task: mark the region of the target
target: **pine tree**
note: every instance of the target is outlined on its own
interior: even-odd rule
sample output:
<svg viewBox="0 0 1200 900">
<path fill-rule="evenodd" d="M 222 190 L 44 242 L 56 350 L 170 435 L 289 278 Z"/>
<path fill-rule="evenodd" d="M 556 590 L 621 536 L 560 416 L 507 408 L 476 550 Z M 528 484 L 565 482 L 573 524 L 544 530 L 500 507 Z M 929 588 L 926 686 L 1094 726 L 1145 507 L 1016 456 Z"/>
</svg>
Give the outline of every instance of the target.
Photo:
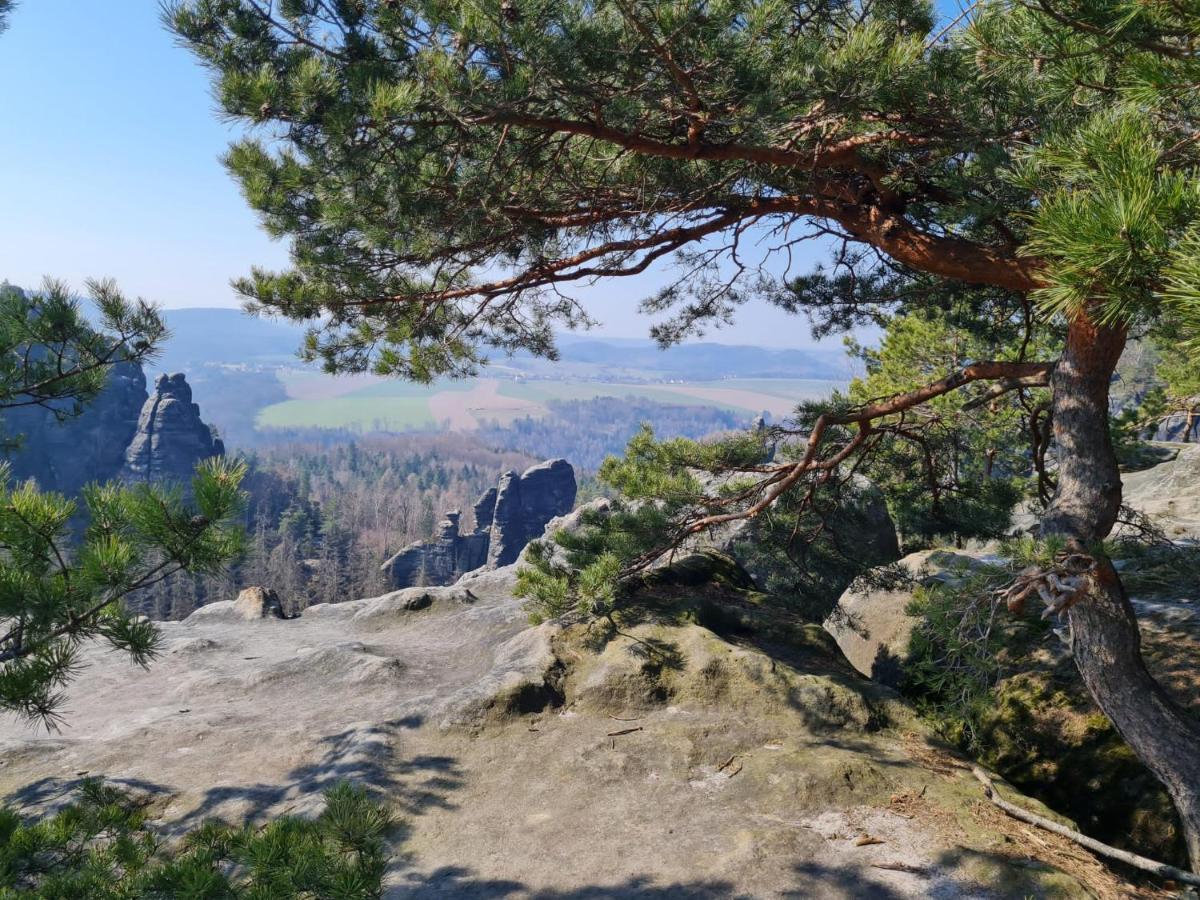
<svg viewBox="0 0 1200 900">
<path fill-rule="evenodd" d="M 258 828 L 249 824 L 239 828 L 214 821 L 205 822 L 174 844 L 165 841 L 147 824 L 145 811 L 132 797 L 94 778 L 83 782 L 73 803 L 36 821 L 24 820 L 13 810 L 0 808 L 0 898 L 39 897 L 126 900 L 133 898 L 338 898 L 342 900 L 375 900 L 383 895 L 382 882 L 387 863 L 386 840 L 393 817 L 362 790 L 344 784 L 325 791 L 325 807 L 315 820 L 284 816 Z"/>
<path fill-rule="evenodd" d="M 79 648 L 84 639 L 100 638 L 128 654 L 134 663 L 146 666 L 159 648 L 154 625 L 125 608 L 124 599 L 183 570 L 214 572 L 240 550 L 240 532 L 233 523 L 241 498 L 239 484 L 244 470 L 240 464 L 215 459 L 200 466 L 192 485 L 192 501 L 186 502 L 179 486 L 88 485 L 80 500 L 40 491 L 34 483 L 12 484 L 7 463 L 0 464 L 0 670 L 0 708 L 54 726 L 66 685 L 79 673 Z M 0 290 L 0 409 L 37 405 L 51 409 L 61 421 L 78 414 L 103 389 L 109 368 L 119 362 L 149 359 L 167 332 L 159 315 L 149 303 L 127 301 L 111 282 L 89 283 L 103 327 L 93 329 L 64 285 L 49 281 L 42 292 L 28 294 L 7 286 Z M 19 443 L 20 435 L 5 435 L 8 443 Z M 80 517 L 86 525 L 81 536 L 76 524 Z"/>
<path fill-rule="evenodd" d="M 587 320 L 570 287 L 599 278 L 635 275 L 674 253 L 679 277 L 644 305 L 674 315 L 652 332 L 666 343 L 730 317 L 751 299 L 815 313 L 822 328 L 843 327 L 880 310 L 937 304 L 947 283 L 971 286 L 1017 305 L 1029 299 L 1062 335 L 1051 356 L 971 360 L 901 394 L 800 417 L 807 449 L 786 461 L 725 459 L 754 483 L 717 503 L 701 503 L 674 536 L 760 513 L 785 494 L 804 497 L 874 443 L 875 426 L 955 392 L 986 402 L 1015 391 L 1048 386 L 1058 479 L 1040 529 L 1069 543 L 1058 572 L 1087 586 L 1054 595 L 1053 610 L 1069 617 L 1079 672 L 1099 705 L 1170 791 L 1186 827 L 1192 863 L 1200 869 L 1200 726 L 1165 695 L 1142 664 L 1136 621 L 1117 574 L 1099 546 L 1119 515 L 1122 487 L 1109 428 L 1108 385 L 1130 330 L 1177 323 L 1191 335 L 1200 330 L 1200 117 L 1196 47 L 1200 14 L 1194 1 L 1156 5 L 1132 0 L 1050 0 L 976 3 L 956 25 L 937 27 L 930 4 L 916 0 L 808 4 L 762 0 L 488 0 L 467 4 L 373 0 L 333 5 L 306 0 L 268 7 L 251 0 L 189 0 L 169 6 L 168 23 L 211 69 L 225 113 L 272 130 L 272 143 L 250 137 L 231 148 L 226 162 L 274 236 L 291 238 L 294 269 L 277 274 L 256 269 L 238 288 L 260 308 L 314 324 L 304 352 L 331 370 L 371 370 L 421 379 L 472 371 L 489 347 L 554 355 L 553 328 Z M 774 276 L 759 265 L 754 245 L 784 256 L 800 241 L 820 235 L 833 241 L 832 265 L 807 275 Z"/>
</svg>

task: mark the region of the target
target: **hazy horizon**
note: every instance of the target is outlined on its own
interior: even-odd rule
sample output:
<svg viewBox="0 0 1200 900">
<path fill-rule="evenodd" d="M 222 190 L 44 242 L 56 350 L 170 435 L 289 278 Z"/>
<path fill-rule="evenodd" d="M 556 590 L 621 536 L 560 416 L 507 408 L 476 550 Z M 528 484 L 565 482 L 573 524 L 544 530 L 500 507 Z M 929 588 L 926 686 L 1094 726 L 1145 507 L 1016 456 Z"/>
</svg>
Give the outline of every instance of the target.
<svg viewBox="0 0 1200 900">
<path fill-rule="evenodd" d="M 287 266 L 287 247 L 268 238 L 218 159 L 241 129 L 217 118 L 205 71 L 160 25 L 156 3 L 81 4 L 64 0 L 18 4 L 0 47 L 0 79 L 27 85 L 7 99 L 8 120 L 23 123 L 16 138 L 0 145 L 0 179 L 8 214 L 0 220 L 0 280 L 34 288 L 50 275 L 81 291 L 86 278 L 113 277 L 129 295 L 143 296 L 168 308 L 237 308 L 241 303 L 229 283 L 255 265 L 271 268 Z M 667 273 L 661 268 L 638 278 L 614 279 L 577 290 L 589 311 L 602 325 L 587 334 L 612 338 L 646 338 L 652 319 L 637 313 L 637 302 L 663 284 Z M 734 324 L 689 341 L 796 349 L 814 346 L 806 320 L 758 303 L 742 307 Z M 797 265 L 803 271 L 824 254 L 812 244 Z M 95 36 L 120 35 L 122 47 L 137 47 L 137 54 L 115 53 L 112 42 Z M 837 337 L 819 343 L 824 348 L 838 346 Z"/>
</svg>

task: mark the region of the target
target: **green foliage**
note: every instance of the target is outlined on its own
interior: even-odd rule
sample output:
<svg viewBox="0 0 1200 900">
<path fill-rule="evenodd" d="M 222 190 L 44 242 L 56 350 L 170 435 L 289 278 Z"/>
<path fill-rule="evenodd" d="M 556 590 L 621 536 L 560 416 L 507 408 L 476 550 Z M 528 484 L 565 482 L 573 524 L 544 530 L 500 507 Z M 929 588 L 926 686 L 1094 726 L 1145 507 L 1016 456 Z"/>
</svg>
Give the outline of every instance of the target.
<svg viewBox="0 0 1200 900">
<path fill-rule="evenodd" d="M 78 414 L 105 386 L 110 366 L 121 361 L 142 362 L 153 358 L 168 332 L 157 310 L 145 301 L 128 301 L 111 281 L 89 281 L 87 286 L 98 311 L 99 328 L 93 327 L 83 315 L 79 302 L 62 282 L 47 280 L 40 292 L 27 293 L 8 284 L 0 284 L 0 410 L 37 405 L 50 410 L 61 420 Z"/>
<path fill-rule="evenodd" d="M 1067 546 L 1061 535 L 1040 539 L 1028 535 L 1003 542 L 998 552 L 1003 562 L 952 568 L 938 578 L 916 589 L 907 612 L 920 620 L 911 637 L 904 665 L 903 691 L 937 724 L 946 737 L 966 749 L 979 752 L 980 729 L 994 702 L 993 688 L 1010 666 L 1021 666 L 1029 645 L 1050 629 L 1050 624 L 1040 619 L 1014 623 L 1009 619 L 998 591 L 1010 585 L 1019 573 L 1032 567 L 1048 571 Z"/>
<path fill-rule="evenodd" d="M 755 469 L 770 452 L 771 432 L 731 434 L 701 442 L 680 438 L 659 441 L 647 425 L 629 442 L 624 457 L 609 457 L 599 469 L 597 493 L 610 497 L 604 506 L 583 510 L 577 526 L 557 532 L 549 542 L 535 541 L 527 548 L 526 565 L 518 572 L 518 589 L 535 621 L 565 615 L 606 615 L 619 604 L 626 586 L 650 565 L 686 542 L 699 518 L 725 511 L 760 478 Z M 793 495 L 776 503 L 753 522 L 734 523 L 736 534 L 716 525 L 718 540 L 733 540 L 739 556 L 778 598 L 812 620 L 821 620 L 846 585 L 867 567 L 891 562 L 894 556 L 873 533 L 865 536 L 863 529 L 879 527 L 866 513 L 870 490 L 859 482 L 837 480 L 817 489 L 809 500 Z"/>
<path fill-rule="evenodd" d="M 918 588 L 906 612 L 921 619 L 910 638 L 908 658 L 905 662 L 903 690 L 934 723 L 948 740 L 968 746 L 974 745 L 979 717 L 989 704 L 991 691 L 1000 673 L 989 638 L 996 611 L 980 597 L 996 584 L 997 578 L 976 575 L 952 589 L 942 585 Z"/>
<path fill-rule="evenodd" d="M 620 587 L 622 558 L 609 549 L 596 549 L 612 531 L 596 528 L 588 541 L 577 540 L 564 531 L 555 534 L 552 544 L 536 540 L 528 546 L 525 565 L 519 570 L 514 595 L 526 599 L 526 608 L 533 624 L 572 613 L 584 616 L 602 616 L 610 614 L 615 607 Z M 568 554 L 566 563 L 555 560 L 555 549 Z"/>
<path fill-rule="evenodd" d="M 245 470 L 241 464 L 212 459 L 197 470 L 188 503 L 180 487 L 90 485 L 84 490 L 82 501 L 39 490 L 34 483 L 12 484 L 7 464 L 0 465 L 0 685 L 0 708 L 53 727 L 64 698 L 63 688 L 80 672 L 78 652 L 82 640 L 100 637 L 144 667 L 157 651 L 157 633 L 150 623 L 127 612 L 122 599 L 181 570 L 213 573 L 241 551 L 241 530 L 234 524 L 242 499 L 239 485 Z M 78 413 L 105 385 L 109 368 L 118 362 L 149 359 L 167 332 L 156 310 L 144 302 L 131 303 L 109 282 L 89 282 L 104 332 L 87 324 L 77 303 L 60 283 L 48 282 L 42 292 L 29 295 L 7 285 L 0 287 L 0 409 L 36 405 L 50 409 L 61 419 Z M 83 537 L 77 533 L 81 518 L 87 522 Z"/>
<path fill-rule="evenodd" d="M 368 900 L 382 896 L 382 880 L 388 857 L 385 842 L 392 820 L 387 810 L 373 802 L 364 790 L 343 783 L 325 793 L 325 808 L 315 820 L 281 817 L 260 828 L 249 825 L 237 828 L 213 820 L 188 833 L 176 847 L 168 846 L 148 825 L 144 811 L 133 798 L 95 778 L 82 783 L 76 802 L 37 821 L 26 821 L 9 809 L 0 810 L 0 898 L 36 897 L 62 900 L 117 900 L 271 898 L 311 897 L 315 900 Z"/>
<path fill-rule="evenodd" d="M 1155 320 L 1165 312 L 1189 324 L 1189 338 L 1200 334 L 1200 281 L 1195 252 L 1200 225 L 1200 197 L 1195 176 L 1200 154 L 1194 138 L 1200 65 L 1187 47 L 1200 26 L 1200 9 L 1193 3 L 1157 4 L 1123 0 L 1069 0 L 1056 4 L 1051 18 L 1036 7 L 1015 3 L 986 4 L 964 36 L 993 83 L 1037 97 L 1049 114 L 1039 123 L 1042 134 L 1029 142 L 1013 166 L 1013 183 L 1039 195 L 1039 203 L 1030 212 L 1029 239 L 1022 252 L 1045 259 L 1047 284 L 1036 293 L 1045 311 L 1072 314 L 1088 308 L 1103 321 L 1128 325 Z"/>
<path fill-rule="evenodd" d="M 916 409 L 876 421 L 882 439 L 866 457 L 861 469 L 883 492 L 906 547 L 915 549 L 938 539 L 1000 538 L 1007 530 L 1011 510 L 1029 489 L 1034 473 L 1031 431 L 1046 420 L 1049 397 L 1046 388 L 1017 389 L 981 404 L 973 392 L 957 391 L 935 398 Z M 1008 295 L 981 298 L 965 292 L 946 291 L 945 307 L 930 307 L 887 318 L 884 335 L 878 350 L 851 343 L 851 352 L 865 364 L 866 376 L 851 382 L 848 399 L 858 404 L 917 388 L 977 360 L 1039 358 L 1050 336 L 1046 329 L 1036 330 L 1028 309 Z M 981 310 L 980 298 L 992 301 Z"/>
<path fill-rule="evenodd" d="M 610 613 L 620 598 L 620 583 L 666 552 L 686 535 L 689 521 L 716 508 L 720 493 L 734 490 L 732 481 L 718 491 L 707 491 L 701 476 L 762 459 L 765 450 L 761 435 L 736 435 L 703 443 L 682 438 L 658 441 L 647 425 L 628 444 L 624 458 L 610 457 L 602 465 L 597 479 L 618 496 L 602 509 L 583 510 L 578 528 L 557 532 L 550 543 L 532 542 L 526 556 L 528 564 L 518 574 L 518 596 L 527 597 L 531 615 L 540 620 L 573 611 L 590 616 Z"/>
<path fill-rule="evenodd" d="M 731 552 L 754 577 L 759 588 L 809 622 L 822 622 L 830 614 L 844 590 L 869 569 L 894 562 L 898 556 L 883 495 L 874 486 L 857 478 L 818 487 L 810 497 L 790 492 L 749 523 L 733 541 Z"/>
<path fill-rule="evenodd" d="M 1161 283 L 1163 260 L 1170 260 L 1181 229 L 1200 219 L 1200 186 L 1189 170 L 1174 171 L 1160 164 L 1167 147 L 1140 110 L 1118 107 L 1101 110 L 1079 127 L 1044 143 L 1028 160 L 1018 176 L 1030 186 L 1049 183 L 1060 186 L 1044 194 L 1024 250 L 1053 261 L 1051 283 L 1036 294 L 1047 312 L 1076 315 L 1092 304 L 1099 304 L 1100 320 L 1109 323 L 1136 323 L 1154 319 L 1160 312 L 1156 285 Z"/>
<path fill-rule="evenodd" d="M 994 704 L 994 689 L 1009 664 L 1021 666 L 1024 646 L 1050 628 L 1041 619 L 1017 624 L 1006 621 L 1007 613 L 996 591 L 1010 584 L 1018 573 L 1029 566 L 1049 567 L 1065 545 L 1058 537 L 1039 540 L 1028 536 L 1005 542 L 1001 549 L 1004 563 L 953 568 L 940 577 L 916 589 L 907 612 L 920 620 L 912 633 L 904 666 L 902 690 L 950 741 L 973 753 L 984 751 L 979 742 L 982 727 Z"/>
<path fill-rule="evenodd" d="M 85 488 L 82 505 L 61 495 L 42 492 L 31 483 L 11 485 L 6 466 L 0 469 L 0 616 L 6 623 L 0 641 L 0 708 L 53 727 L 65 696 L 62 690 L 79 672 L 78 650 L 84 638 L 101 638 L 128 655 L 135 664 L 145 666 L 158 651 L 157 632 L 149 621 L 132 615 L 121 603 L 124 597 L 181 571 L 214 572 L 241 553 L 244 534 L 236 522 L 243 498 L 239 486 L 245 471 L 244 463 L 214 459 L 201 464 L 191 485 L 192 501 L 186 502 L 181 487 L 94 485 Z M 79 512 L 88 521 L 82 540 L 76 540 L 72 523 Z"/>
<path fill-rule="evenodd" d="M 731 316 L 741 302 L 788 293 L 737 241 L 744 227 L 780 225 L 773 248 L 783 256 L 803 235 L 801 218 L 859 191 L 859 173 L 815 171 L 810 161 L 841 142 L 866 139 L 852 166 L 872 173 L 873 190 L 896 195 L 915 224 L 931 231 L 962 229 L 987 244 L 1022 229 L 1012 213 L 1029 205 L 1028 193 L 1004 181 L 1016 120 L 1030 121 L 1037 104 L 980 85 L 973 50 L 936 38 L 934 5 L 917 0 L 797 5 L 759 0 L 632 2 L 577 0 L 493 0 L 463 5 L 424 0 L 326 4 L 296 1 L 269 10 L 247 0 L 175 0 L 166 11 L 168 25 L 211 71 L 223 113 L 271 135 L 243 140 L 230 149 L 225 162 L 272 234 L 292 241 L 294 268 L 285 272 L 252 271 L 237 287 L 256 308 L 315 324 L 304 353 L 335 370 L 372 370 L 420 379 L 472 370 L 488 347 L 553 354 L 553 329 L 587 319 L 569 286 L 599 276 L 633 275 L 677 250 L 680 275 L 645 305 L 676 314 L 653 331 L 665 343 Z M 761 198 L 799 198 L 775 220 L 761 206 Z M 881 117 L 904 137 L 880 136 Z M 862 273 L 876 267 L 874 256 L 859 259 Z M 760 162 L 765 150 L 791 162 Z"/>
</svg>

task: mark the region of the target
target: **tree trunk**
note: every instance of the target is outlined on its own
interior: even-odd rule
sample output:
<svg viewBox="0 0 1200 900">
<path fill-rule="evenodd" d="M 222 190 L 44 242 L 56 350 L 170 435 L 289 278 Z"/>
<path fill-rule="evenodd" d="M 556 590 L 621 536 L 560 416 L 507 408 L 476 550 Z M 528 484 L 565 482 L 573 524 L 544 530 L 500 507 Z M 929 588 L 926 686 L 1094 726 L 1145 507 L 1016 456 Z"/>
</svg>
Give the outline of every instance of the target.
<svg viewBox="0 0 1200 900">
<path fill-rule="evenodd" d="M 1099 569 L 1095 589 L 1068 610 L 1075 662 L 1092 697 L 1142 761 L 1164 783 L 1182 820 L 1192 870 L 1200 872 L 1200 723 L 1170 699 L 1146 668 L 1140 652 L 1140 636 L 1135 615 L 1114 567 L 1095 545 L 1112 530 L 1121 504 L 1121 482 L 1108 428 L 1108 397 L 1110 380 L 1125 343 L 1125 330 L 1095 325 L 1086 315 L 1071 322 L 1064 351 L 1053 377 L 1053 425 L 1058 457 L 1058 489 L 1042 521 L 1042 535 L 1062 535 L 1098 559 Z"/>
</svg>

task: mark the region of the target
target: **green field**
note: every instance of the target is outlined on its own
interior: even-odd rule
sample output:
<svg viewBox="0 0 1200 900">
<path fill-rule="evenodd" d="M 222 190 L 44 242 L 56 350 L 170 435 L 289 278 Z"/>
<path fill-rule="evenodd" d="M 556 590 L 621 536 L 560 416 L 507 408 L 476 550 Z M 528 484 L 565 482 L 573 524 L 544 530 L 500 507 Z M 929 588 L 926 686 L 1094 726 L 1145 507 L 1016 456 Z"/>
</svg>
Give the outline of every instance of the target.
<svg viewBox="0 0 1200 900">
<path fill-rule="evenodd" d="M 343 396 L 330 398 L 307 400 L 290 400 L 267 407 L 260 412 L 257 418 L 257 428 L 344 428 L 363 431 L 401 431 L 433 427 L 436 423 L 428 405 L 428 398 L 419 396 L 374 398 L 353 396 Z"/>
<path fill-rule="evenodd" d="M 451 427 L 470 429 L 480 422 L 494 419 L 504 422 L 523 416 L 544 414 L 549 401 L 589 400 L 598 397 L 635 397 L 667 404 L 708 406 L 752 415 L 767 410 L 777 417 L 785 416 L 798 401 L 828 396 L 841 382 L 795 379 L 732 379 L 700 383 L 651 385 L 584 381 L 474 379 L 463 381 L 443 380 L 428 386 L 395 381 L 379 381 L 367 378 L 339 380 L 308 373 L 287 372 L 280 375 L 292 399 L 264 408 L 256 420 L 259 428 L 345 428 L 362 431 L 384 430 L 395 431 L 431 428 L 448 423 Z"/>
</svg>

